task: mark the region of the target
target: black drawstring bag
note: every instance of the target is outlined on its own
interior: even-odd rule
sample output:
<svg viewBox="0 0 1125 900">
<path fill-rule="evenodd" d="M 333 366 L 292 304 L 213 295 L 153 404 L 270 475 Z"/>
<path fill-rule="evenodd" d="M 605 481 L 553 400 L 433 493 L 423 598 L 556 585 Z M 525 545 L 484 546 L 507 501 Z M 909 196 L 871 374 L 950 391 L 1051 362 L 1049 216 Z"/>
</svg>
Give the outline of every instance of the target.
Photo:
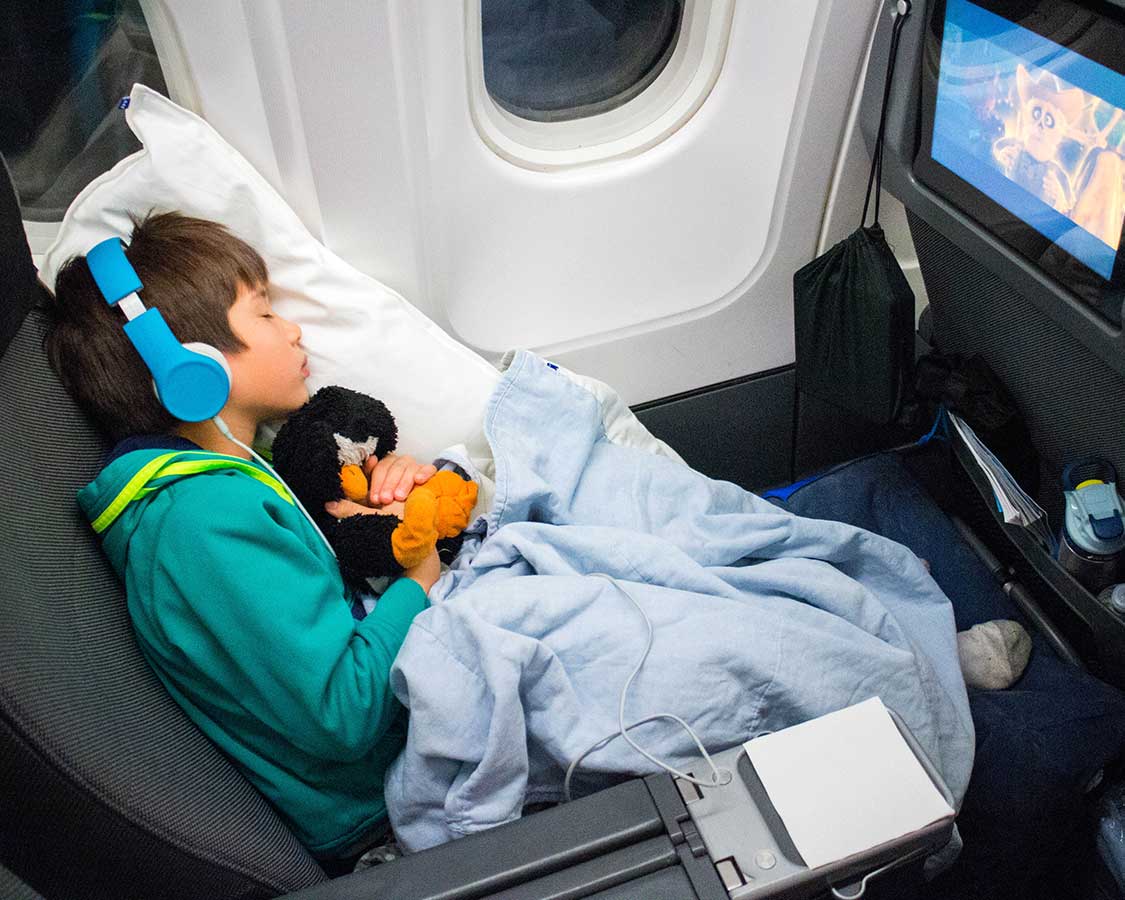
<svg viewBox="0 0 1125 900">
<path fill-rule="evenodd" d="M 887 108 L 901 30 L 910 8 L 908 0 L 900 0 L 893 28 L 881 114 L 860 228 L 794 274 L 796 368 L 798 390 L 854 413 L 874 423 L 887 424 L 895 420 L 911 387 L 914 350 L 914 296 L 878 222 L 884 135 Z M 870 228 L 865 226 L 873 185 L 875 194 L 874 219 Z"/>
</svg>

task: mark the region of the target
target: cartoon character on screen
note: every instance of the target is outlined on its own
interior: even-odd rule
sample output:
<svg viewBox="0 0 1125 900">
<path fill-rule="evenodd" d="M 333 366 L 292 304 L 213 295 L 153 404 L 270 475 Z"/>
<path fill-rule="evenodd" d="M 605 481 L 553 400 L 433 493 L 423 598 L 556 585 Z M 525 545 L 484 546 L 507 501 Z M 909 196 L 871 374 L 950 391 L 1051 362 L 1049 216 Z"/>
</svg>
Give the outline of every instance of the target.
<svg viewBox="0 0 1125 900">
<path fill-rule="evenodd" d="M 1087 126 L 1084 130 L 1086 152 L 1078 169 L 1079 174 L 1075 181 L 1075 203 L 1069 215 L 1073 221 L 1114 249 L 1119 246 L 1125 209 L 1125 161 L 1122 156 L 1123 131 L 1116 128 L 1125 115 L 1121 109 L 1114 108 L 1103 126 L 1099 127 L 1095 119 L 1093 109 L 1087 109 Z M 1117 129 L 1115 146 L 1111 146 L 1110 135 Z"/>
<path fill-rule="evenodd" d="M 400 516 L 355 514 L 338 520 L 325 511 L 325 502 L 347 499 L 366 504 L 368 486 L 364 463 L 371 457 L 381 458 L 396 449 L 397 429 L 393 416 L 384 404 L 368 395 L 333 385 L 321 389 L 280 428 L 272 447 L 274 467 L 308 509 L 336 553 L 341 572 L 347 582 L 361 591 L 368 588 L 368 580 L 397 575 L 423 561 L 436 545 L 443 560 L 449 562 L 459 549 L 463 532 L 477 498 L 477 485 L 450 471 L 442 471 L 410 492 Z"/>
<path fill-rule="evenodd" d="M 1008 134 L 993 144 L 992 153 L 1001 170 L 1007 177 L 1063 214 L 1068 216 L 1074 203 L 1074 192 L 1070 176 L 1060 161 L 1060 146 L 1077 125 L 1089 101 L 1087 94 L 1079 88 L 1063 89 L 1055 75 L 1045 71 L 1033 78 L 1023 64 L 1016 68 L 1017 112 L 1014 122 L 1006 127 Z"/>
</svg>

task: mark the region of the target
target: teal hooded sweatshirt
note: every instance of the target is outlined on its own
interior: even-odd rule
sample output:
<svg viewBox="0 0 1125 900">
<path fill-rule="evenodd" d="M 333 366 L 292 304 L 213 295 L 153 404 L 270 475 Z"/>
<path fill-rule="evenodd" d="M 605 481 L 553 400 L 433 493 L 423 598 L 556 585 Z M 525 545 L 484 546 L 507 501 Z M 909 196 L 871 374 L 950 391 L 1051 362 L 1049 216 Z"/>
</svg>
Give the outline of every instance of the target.
<svg viewBox="0 0 1125 900">
<path fill-rule="evenodd" d="M 308 850 L 325 858 L 348 853 L 386 819 L 383 774 L 404 743 L 406 715 L 389 688 L 389 671 L 413 618 L 428 604 L 422 587 L 409 578 L 395 581 L 364 620 L 353 620 L 348 593 L 333 557 L 285 489 L 256 464 L 207 452 L 145 449 L 119 455 L 78 495 L 80 506 L 102 537 L 104 551 L 126 588 L 128 608 L 142 652 L 174 699 L 281 813 Z"/>
</svg>

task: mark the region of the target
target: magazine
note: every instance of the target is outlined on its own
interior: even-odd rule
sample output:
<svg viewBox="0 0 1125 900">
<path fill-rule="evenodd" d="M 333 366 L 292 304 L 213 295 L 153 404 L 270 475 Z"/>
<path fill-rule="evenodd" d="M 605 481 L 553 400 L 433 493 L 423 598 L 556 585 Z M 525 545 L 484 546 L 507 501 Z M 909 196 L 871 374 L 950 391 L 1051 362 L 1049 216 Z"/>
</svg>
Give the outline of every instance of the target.
<svg viewBox="0 0 1125 900">
<path fill-rule="evenodd" d="M 979 438 L 968 423 L 953 412 L 947 412 L 950 421 L 958 437 L 971 454 L 991 487 L 1000 516 L 1005 523 L 1022 527 L 1028 530 L 1041 546 L 1050 553 L 1054 551 L 1055 542 L 1045 511 L 1024 491 L 999 460 Z"/>
</svg>

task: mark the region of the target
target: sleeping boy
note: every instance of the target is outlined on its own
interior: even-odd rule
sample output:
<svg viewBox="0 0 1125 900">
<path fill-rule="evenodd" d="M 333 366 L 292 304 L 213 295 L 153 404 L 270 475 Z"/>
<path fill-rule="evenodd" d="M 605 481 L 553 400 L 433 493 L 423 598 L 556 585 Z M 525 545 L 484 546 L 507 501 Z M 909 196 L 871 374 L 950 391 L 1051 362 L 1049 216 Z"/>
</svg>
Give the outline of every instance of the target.
<svg viewBox="0 0 1125 900">
<path fill-rule="evenodd" d="M 126 588 L 128 607 L 142 652 L 177 702 L 285 817 L 300 840 L 321 860 L 347 859 L 374 842 L 385 827 L 384 774 L 406 741 L 406 713 L 390 690 L 391 667 L 441 570 L 436 551 L 389 587 L 372 613 L 358 622 L 334 558 L 280 485 L 209 420 L 190 424 L 174 419 L 155 397 L 149 372 L 122 329 L 122 316 L 106 303 L 82 257 L 69 261 L 58 274 L 46 344 L 51 363 L 85 412 L 118 442 L 103 471 L 78 497 L 83 510 L 102 536 L 104 549 Z M 286 416 L 306 403 L 308 370 L 299 327 L 272 312 L 266 266 L 258 253 L 217 224 L 168 212 L 136 222 L 126 255 L 143 284 L 143 301 L 161 311 L 177 340 L 206 342 L 222 352 L 231 370 L 231 393 L 220 414 L 235 438 L 249 445 L 260 423 Z M 367 506 L 343 501 L 327 510 L 335 516 L 393 513 L 412 488 L 433 476 L 435 467 L 390 455 L 367 461 L 370 486 Z M 1004 634 L 983 655 L 1009 659 L 1012 641 Z M 1006 678 L 1018 676 L 1027 654 Z M 174 466 L 161 459 L 177 453 Z"/>
<path fill-rule="evenodd" d="M 190 423 L 175 420 L 160 404 L 147 368 L 123 331 L 124 317 L 101 296 L 84 257 L 73 258 L 59 271 L 45 344 L 52 366 L 89 417 L 117 442 L 101 474 L 79 494 L 79 503 L 95 527 L 113 519 L 101 532 L 104 550 L 126 589 L 128 608 L 142 652 L 176 701 L 278 809 L 307 848 L 323 860 L 347 858 L 375 841 L 386 827 L 383 773 L 405 742 L 406 713 L 389 688 L 389 670 L 415 616 L 427 606 L 427 594 L 441 571 L 436 551 L 393 583 L 370 615 L 357 622 L 335 560 L 304 516 L 241 447 L 224 437 L 212 420 Z M 231 371 L 231 393 L 220 414 L 233 436 L 249 446 L 260 423 L 288 415 L 307 401 L 307 361 L 299 327 L 271 310 L 266 263 L 253 249 L 216 223 L 164 212 L 136 222 L 125 254 L 143 284 L 143 301 L 161 312 L 178 341 L 203 341 L 222 351 Z M 435 467 L 390 454 L 368 460 L 369 506 L 346 502 L 328 510 L 335 516 L 395 513 L 412 488 L 433 476 Z M 168 454 L 186 451 L 171 467 L 153 461 Z"/>
</svg>

